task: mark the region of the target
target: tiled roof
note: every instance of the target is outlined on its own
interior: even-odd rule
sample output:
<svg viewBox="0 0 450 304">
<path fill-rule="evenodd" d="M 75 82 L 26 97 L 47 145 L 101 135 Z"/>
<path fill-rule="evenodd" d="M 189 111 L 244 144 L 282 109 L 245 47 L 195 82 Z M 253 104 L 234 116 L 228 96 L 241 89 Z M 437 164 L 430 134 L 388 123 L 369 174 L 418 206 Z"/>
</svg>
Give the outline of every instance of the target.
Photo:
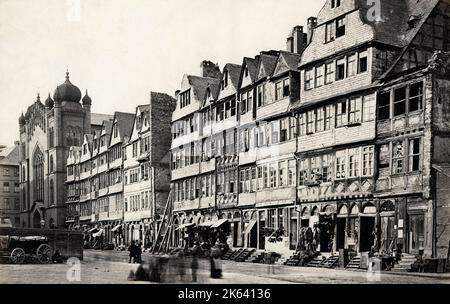
<svg viewBox="0 0 450 304">
<path fill-rule="evenodd" d="M 287 65 L 287 69 L 285 69 L 281 71 L 277 70 L 276 74 L 280 74 L 286 72 L 287 70 L 292 71 L 299 71 L 298 67 L 301 59 L 301 55 L 299 54 L 284 51 L 280 51 L 278 62 L 280 58 L 283 58 Z M 272 75 L 275 76 L 277 75 Z"/>
<path fill-rule="evenodd" d="M 103 124 L 105 127 L 105 131 L 106 135 L 110 135 L 111 133 L 112 125 L 112 121 L 110 120 L 105 120 L 104 119 Z"/>
<path fill-rule="evenodd" d="M 201 101 L 203 101 L 206 95 L 206 90 L 209 86 L 210 87 L 213 94 L 215 93 L 218 95 L 218 92 L 216 93 L 216 88 L 220 88 L 220 79 L 201 77 L 189 75 L 187 75 L 189 83 L 193 89 L 195 96 Z"/>
<path fill-rule="evenodd" d="M 244 60 L 245 64 L 248 68 L 250 77 L 253 83 L 256 79 L 257 75 L 257 68 L 259 64 L 259 57 L 255 58 L 256 59 L 245 57 Z"/>
<path fill-rule="evenodd" d="M 265 77 L 271 76 L 276 66 L 277 60 L 277 56 L 261 53 L 260 58 L 260 66 L 263 66 L 264 68 L 265 73 L 257 78 L 257 80 L 263 79 Z M 259 69 L 258 67 L 258 71 L 259 73 Z"/>
<path fill-rule="evenodd" d="M 380 42 L 399 47 L 405 47 L 410 43 L 422 26 L 432 11 L 436 6 L 440 0 L 381 0 L 380 6 L 381 10 L 381 21 L 375 22 L 368 20 L 367 16 L 369 16 L 368 11 L 372 5 L 365 0 L 358 0 L 359 2 L 361 16 L 364 22 L 371 25 L 374 29 L 375 35 L 375 41 Z M 420 17 L 419 22 L 412 28 L 407 24 L 411 16 L 416 16 Z"/>
<path fill-rule="evenodd" d="M 225 67 L 227 70 L 228 71 L 231 82 L 235 88 L 238 88 L 239 84 L 240 77 L 241 71 L 242 66 L 240 65 L 228 63 Z"/>
<path fill-rule="evenodd" d="M 8 147 L 3 149 L 0 153 L 0 165 L 19 165 L 19 146 L 14 146 L 12 147 Z"/>
<path fill-rule="evenodd" d="M 113 120 L 113 116 L 111 115 L 103 114 L 91 113 L 91 125 L 95 125 L 99 126 L 103 124 L 103 121 Z"/>
<path fill-rule="evenodd" d="M 134 119 L 135 121 L 135 114 L 132 113 L 116 112 L 115 117 L 117 121 L 119 132 L 122 140 L 126 137 L 130 137 L 133 129 Z"/>
</svg>

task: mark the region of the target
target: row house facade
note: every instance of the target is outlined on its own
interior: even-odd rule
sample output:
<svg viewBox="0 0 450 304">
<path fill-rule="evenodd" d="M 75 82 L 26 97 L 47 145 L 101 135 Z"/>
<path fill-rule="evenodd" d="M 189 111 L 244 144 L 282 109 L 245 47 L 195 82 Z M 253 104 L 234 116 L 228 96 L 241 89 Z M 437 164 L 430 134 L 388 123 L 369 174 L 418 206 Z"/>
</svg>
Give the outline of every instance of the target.
<svg viewBox="0 0 450 304">
<path fill-rule="evenodd" d="M 154 224 L 166 203 L 169 191 L 169 160 L 167 139 L 170 135 L 165 136 L 163 131 L 170 132 L 170 118 L 167 118 L 173 107 L 173 98 L 165 94 L 151 92 L 150 104 L 137 107 L 136 113 L 128 113 L 116 112 L 112 120 L 104 121 L 102 129 L 93 135 L 86 135 L 81 147 L 71 147 L 68 160 L 67 197 L 68 214 L 66 222 L 69 227 L 86 231 L 117 245 L 128 244 L 132 241 L 139 241 L 148 245 L 156 234 Z"/>
<path fill-rule="evenodd" d="M 179 230 L 190 225 L 213 226 L 212 221 L 228 220 L 232 246 L 268 249 L 267 237 L 281 226 L 289 249 L 303 249 L 305 233 L 310 227 L 316 240 L 316 249 L 324 254 L 346 249 L 356 254 L 372 251 L 389 252 L 399 249 L 406 253 L 415 254 L 422 250 L 427 256 L 444 256 L 450 239 L 447 183 L 449 174 L 447 85 L 449 1 L 381 1 L 381 6 L 373 7 L 365 1 L 334 1 L 328 0 L 317 17 L 308 18 L 306 34 L 301 27 L 295 27 L 287 41 L 287 51 L 262 52 L 254 58 L 244 58 L 237 77 L 239 66 L 227 64 L 221 73 L 205 72 L 205 61 L 201 77 L 184 76 L 172 122 L 172 183 L 175 223 L 180 229 L 174 231 L 173 245 L 179 245 L 182 236 Z"/>
<path fill-rule="evenodd" d="M 4 147 L 0 146 L 0 214 L 1 224 L 5 225 L 6 224 L 15 227 L 20 227 L 20 191 L 19 156 L 19 143 L 15 141 L 15 145 L 11 147 Z"/>
</svg>

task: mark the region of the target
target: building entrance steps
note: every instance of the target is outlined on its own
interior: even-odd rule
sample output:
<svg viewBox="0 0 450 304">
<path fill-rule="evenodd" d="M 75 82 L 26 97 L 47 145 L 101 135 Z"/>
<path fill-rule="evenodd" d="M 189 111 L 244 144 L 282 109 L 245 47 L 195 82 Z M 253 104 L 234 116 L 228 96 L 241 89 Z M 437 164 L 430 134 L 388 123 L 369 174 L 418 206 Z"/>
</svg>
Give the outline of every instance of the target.
<svg viewBox="0 0 450 304">
<path fill-rule="evenodd" d="M 395 264 L 394 268 L 391 269 L 392 272 L 409 272 L 407 271 L 411 269 L 411 264 L 412 264 L 416 261 L 416 257 L 414 255 L 408 254 L 402 254 L 402 257 L 398 264 Z"/>
<path fill-rule="evenodd" d="M 360 269 L 361 258 L 358 254 L 358 256 L 356 256 L 352 259 L 350 261 L 346 267 L 344 268 L 347 269 Z"/>
</svg>

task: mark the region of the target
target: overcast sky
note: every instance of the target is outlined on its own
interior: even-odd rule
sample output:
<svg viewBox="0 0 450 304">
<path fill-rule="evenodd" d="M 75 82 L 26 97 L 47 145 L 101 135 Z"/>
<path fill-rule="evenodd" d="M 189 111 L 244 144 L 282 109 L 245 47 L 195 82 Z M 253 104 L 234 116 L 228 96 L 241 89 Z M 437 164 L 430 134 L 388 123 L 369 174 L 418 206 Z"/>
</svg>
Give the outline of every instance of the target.
<svg viewBox="0 0 450 304">
<path fill-rule="evenodd" d="M 261 51 L 271 49 L 285 49 L 285 40 L 292 27 L 299 24 L 305 26 L 308 16 L 316 16 L 326 0 L 76 0 L 0 0 L 0 144 L 12 145 L 19 137 L 18 118 L 36 99 L 36 93 L 40 92 L 42 102 L 50 92 L 53 97 L 54 89 L 65 80 L 66 65 L 69 69 L 71 82 L 78 86 L 83 93 L 87 88 L 93 101 L 92 112 L 110 114 L 116 111 L 134 112 L 135 105 L 148 103 L 150 90 L 172 94 L 180 85 L 184 73 L 198 75 L 200 62 L 207 59 L 219 64 L 221 69 L 226 62 L 241 64 L 244 56 L 253 57 Z"/>
</svg>

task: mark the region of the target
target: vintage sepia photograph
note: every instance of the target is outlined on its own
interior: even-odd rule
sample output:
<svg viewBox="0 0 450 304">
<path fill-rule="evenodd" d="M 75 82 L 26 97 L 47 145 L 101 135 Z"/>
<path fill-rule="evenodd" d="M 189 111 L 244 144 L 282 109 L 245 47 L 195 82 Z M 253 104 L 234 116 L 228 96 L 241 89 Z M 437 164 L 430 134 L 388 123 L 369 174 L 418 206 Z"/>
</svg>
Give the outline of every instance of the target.
<svg viewBox="0 0 450 304">
<path fill-rule="evenodd" d="M 0 284 L 113 285 L 175 285 L 174 298 L 214 303 L 217 299 L 244 299 L 274 300 L 274 290 L 265 285 L 306 284 L 347 285 L 450 284 L 450 0 L 15 0 L 0 0 Z M 216 293 L 206 286 L 230 285 Z"/>
</svg>

